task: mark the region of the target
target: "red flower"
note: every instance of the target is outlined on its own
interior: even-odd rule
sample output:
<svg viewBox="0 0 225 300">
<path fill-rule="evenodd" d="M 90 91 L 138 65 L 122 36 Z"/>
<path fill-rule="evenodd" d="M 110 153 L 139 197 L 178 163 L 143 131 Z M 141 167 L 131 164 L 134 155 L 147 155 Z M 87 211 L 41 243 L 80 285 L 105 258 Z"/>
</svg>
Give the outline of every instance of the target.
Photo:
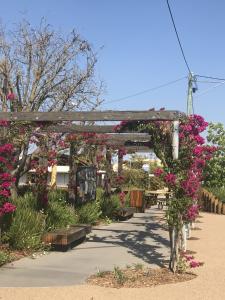
<svg viewBox="0 0 225 300">
<path fill-rule="evenodd" d="M 16 99 L 16 97 L 14 93 L 10 92 L 9 94 L 8 92 L 7 99 L 8 100 L 12 101 Z"/>
<path fill-rule="evenodd" d="M 176 175 L 171 173 L 168 173 L 164 178 L 164 179 L 166 183 L 171 185 L 175 185 L 176 181 Z"/>
<path fill-rule="evenodd" d="M 11 213 L 15 211 L 16 210 L 16 206 L 9 202 L 5 202 L 3 205 L 2 209 L 4 213 Z"/>
<path fill-rule="evenodd" d="M 154 170 L 154 175 L 157 177 L 159 177 L 164 173 L 163 169 L 159 168 L 158 168 Z"/>
</svg>

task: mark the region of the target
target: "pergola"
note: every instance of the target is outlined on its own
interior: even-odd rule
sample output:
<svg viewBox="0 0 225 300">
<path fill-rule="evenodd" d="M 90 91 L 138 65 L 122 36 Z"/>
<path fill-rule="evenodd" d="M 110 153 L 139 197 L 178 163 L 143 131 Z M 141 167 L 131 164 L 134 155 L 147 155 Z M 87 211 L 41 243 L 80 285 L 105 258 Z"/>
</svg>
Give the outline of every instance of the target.
<svg viewBox="0 0 225 300">
<path fill-rule="evenodd" d="M 178 158 L 179 138 L 178 132 L 179 128 L 179 120 L 182 115 L 180 112 L 176 111 L 77 111 L 75 112 L 0 112 L 0 120 L 16 122 L 38 122 L 36 123 L 43 122 L 44 126 L 42 131 L 61 133 L 93 133 L 105 134 L 111 145 L 118 147 L 124 146 L 129 152 L 144 151 L 148 151 L 151 147 L 151 137 L 146 133 L 140 133 L 128 131 L 124 133 L 115 133 L 114 130 L 115 125 L 86 125 L 85 122 L 91 123 L 98 122 L 127 121 L 169 121 L 173 122 L 173 135 L 172 139 L 173 155 L 174 160 Z M 75 201 L 75 193 L 74 186 L 76 182 L 76 176 L 75 176 L 77 167 L 72 158 L 70 160 L 70 174 L 69 193 L 70 201 L 74 203 Z M 110 176 L 111 168 L 111 156 L 110 151 L 107 151 L 106 156 L 108 163 L 108 176 Z M 70 153 L 71 158 L 76 152 L 76 146 L 71 142 Z M 66 122 L 80 122 L 80 125 L 76 124 L 62 124 Z M 119 161 L 120 167 L 122 162 Z M 121 167 L 117 168 L 121 171 Z"/>
</svg>

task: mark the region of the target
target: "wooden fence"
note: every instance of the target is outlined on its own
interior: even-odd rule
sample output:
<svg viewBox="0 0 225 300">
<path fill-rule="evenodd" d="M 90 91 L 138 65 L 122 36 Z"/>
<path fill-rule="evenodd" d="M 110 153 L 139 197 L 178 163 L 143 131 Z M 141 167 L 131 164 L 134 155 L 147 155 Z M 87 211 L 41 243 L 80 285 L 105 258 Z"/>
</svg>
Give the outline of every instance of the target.
<svg viewBox="0 0 225 300">
<path fill-rule="evenodd" d="M 200 203 L 203 211 L 215 213 L 220 214 L 224 214 L 225 216 L 225 204 L 210 192 L 205 189 L 202 189 L 200 195 Z"/>
</svg>

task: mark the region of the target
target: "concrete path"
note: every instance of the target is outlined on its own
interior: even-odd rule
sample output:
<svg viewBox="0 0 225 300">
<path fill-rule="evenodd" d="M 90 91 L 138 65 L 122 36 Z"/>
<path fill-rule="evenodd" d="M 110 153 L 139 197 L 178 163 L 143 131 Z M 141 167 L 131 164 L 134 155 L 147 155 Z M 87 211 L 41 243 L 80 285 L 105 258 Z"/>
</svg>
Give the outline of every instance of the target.
<svg viewBox="0 0 225 300">
<path fill-rule="evenodd" d="M 0 269 L 0 287 L 38 287 L 63 286 L 84 283 L 88 276 L 95 273 L 99 270 L 112 270 L 115 265 L 122 267 L 135 263 L 150 264 L 153 266 L 161 266 L 168 260 L 169 250 L 168 234 L 165 228 L 165 222 L 163 221 L 164 213 L 156 208 L 152 208 L 144 213 L 136 213 L 133 218 L 125 222 L 113 223 L 109 225 L 96 227 L 86 241 L 68 252 L 54 252 L 38 258 L 37 259 L 25 258 L 1 268 Z"/>
<path fill-rule="evenodd" d="M 188 248 L 194 252 L 197 252 L 196 258 L 206 263 L 203 267 L 196 269 L 198 277 L 192 281 L 158 286 L 153 288 L 127 288 L 117 289 L 96 287 L 98 286 L 82 285 L 46 288 L 0 288 L 0 299 L 3 300 L 88 300 L 175 300 L 225 300 L 225 216 L 206 213 L 202 213 L 197 225 L 199 230 L 193 231 L 193 240 L 188 241 Z M 107 255 L 106 247 L 105 255 Z"/>
</svg>

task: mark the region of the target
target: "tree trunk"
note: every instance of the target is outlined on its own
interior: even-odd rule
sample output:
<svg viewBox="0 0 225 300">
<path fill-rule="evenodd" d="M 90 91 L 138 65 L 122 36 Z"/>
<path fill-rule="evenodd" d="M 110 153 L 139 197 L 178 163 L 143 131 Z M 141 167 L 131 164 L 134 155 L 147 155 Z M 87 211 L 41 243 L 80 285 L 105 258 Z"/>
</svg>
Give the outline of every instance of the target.
<svg viewBox="0 0 225 300">
<path fill-rule="evenodd" d="M 45 154 L 46 154 L 48 149 L 47 145 L 43 145 L 42 147 L 41 145 L 41 153 L 43 153 L 43 157 L 42 154 L 39 158 L 39 167 L 41 171 L 38 173 L 36 169 L 36 176 L 37 184 L 36 182 L 37 193 L 37 197 L 38 205 L 40 208 L 41 209 L 46 208 L 46 207 L 48 203 L 48 188 L 47 190 L 48 183 L 48 160 L 46 156 L 45 158 Z"/>
<path fill-rule="evenodd" d="M 123 166 L 123 156 L 119 154 L 118 155 L 118 176 L 122 176 Z"/>
<path fill-rule="evenodd" d="M 13 182 L 10 188 L 11 196 L 13 200 L 17 199 L 18 195 L 18 185 L 16 185 L 16 181 L 14 184 Z"/>
<path fill-rule="evenodd" d="M 179 258 L 179 250 L 180 234 L 179 230 L 174 226 L 170 226 L 169 228 L 170 244 L 171 253 L 170 254 L 170 260 L 169 267 L 171 271 L 175 273 L 177 270 L 177 265 Z"/>
<path fill-rule="evenodd" d="M 111 153 L 110 149 L 107 149 L 106 152 L 106 168 L 105 185 L 105 193 L 108 197 L 109 196 L 111 195 L 111 175 L 112 171 L 111 160 L 112 156 L 111 158 Z"/>
<path fill-rule="evenodd" d="M 69 165 L 69 182 L 68 186 L 69 202 L 71 205 L 75 205 L 76 201 L 76 178 L 77 168 L 77 164 L 75 161 L 76 150 L 75 143 L 73 142 L 71 142 L 70 147 Z"/>
</svg>

